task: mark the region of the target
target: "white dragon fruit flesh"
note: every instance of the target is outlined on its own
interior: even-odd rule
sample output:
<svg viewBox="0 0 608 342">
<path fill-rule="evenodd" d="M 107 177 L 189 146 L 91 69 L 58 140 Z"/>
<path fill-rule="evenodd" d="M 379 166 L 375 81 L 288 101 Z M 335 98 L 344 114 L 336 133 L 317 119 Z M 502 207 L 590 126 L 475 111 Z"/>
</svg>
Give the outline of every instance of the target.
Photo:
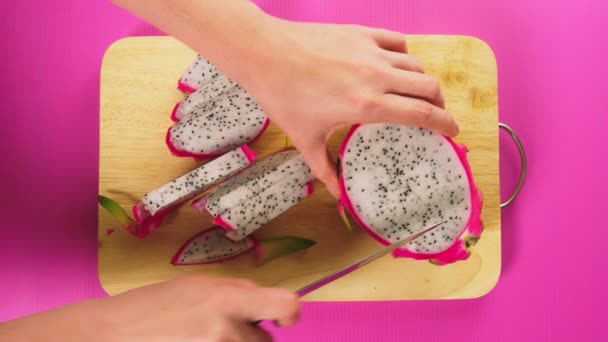
<svg viewBox="0 0 608 342">
<path fill-rule="evenodd" d="M 314 178 L 309 167 L 297 150 L 290 148 L 278 152 L 258 161 L 238 175 L 219 186 L 207 196 L 194 202 L 193 206 L 201 211 L 208 211 L 214 218 L 214 223 L 230 230 L 226 235 L 231 238 L 237 240 L 247 236 L 308 196 L 312 193 L 312 182 Z"/>
<path fill-rule="evenodd" d="M 236 174 L 251 164 L 256 157 L 254 153 L 247 145 L 243 145 L 191 171 L 144 195 L 142 201 L 133 207 L 133 213 L 135 220 L 140 225 L 139 236 L 144 237 L 161 224 L 165 215 L 170 212 L 176 207 Z"/>
<path fill-rule="evenodd" d="M 385 124 L 354 125 L 342 144 L 340 151 L 340 181 L 341 192 L 340 205 L 346 208 L 360 226 L 380 242 L 386 245 L 418 232 L 431 225 L 446 221 L 441 226 L 393 252 L 393 256 L 427 260 L 440 265 L 466 259 L 470 254 L 468 247 L 478 239 L 483 229 L 481 219 L 482 197 L 474 182 L 466 156 L 467 151 L 464 146 L 456 144 L 452 139 L 423 128 Z"/>
<path fill-rule="evenodd" d="M 263 159 L 256 161 L 252 166 L 245 170 L 237 177 L 232 178 L 217 188 L 203 200 L 207 211 L 213 216 L 218 216 L 224 211 L 258 195 L 281 180 L 291 176 L 299 177 L 302 186 L 309 182 L 313 179 L 309 168 L 300 153 L 292 147 L 273 154 Z"/>
<path fill-rule="evenodd" d="M 225 237 L 225 230 L 220 227 L 213 227 L 197 234 L 184 243 L 171 260 L 172 265 L 184 265 L 205 264 L 214 263 L 231 259 L 248 252 L 252 250 L 258 245 L 258 241 L 252 237 L 235 242 Z"/>
<path fill-rule="evenodd" d="M 199 54 L 194 61 L 182 75 L 178 82 L 178 89 L 185 93 L 192 93 L 199 89 L 220 75 L 219 70 L 212 64 L 201 56 Z"/>
<path fill-rule="evenodd" d="M 238 241 L 248 236 L 281 214 L 311 195 L 313 191 L 313 182 L 300 186 L 297 181 L 291 179 L 287 182 L 280 182 L 271 187 L 257 196 L 239 204 L 238 206 L 231 208 L 214 218 L 214 223 L 228 230 L 226 236 L 233 240 Z"/>
<path fill-rule="evenodd" d="M 297 237 L 285 237 L 266 239 L 260 241 L 251 236 L 239 241 L 232 241 L 225 236 L 225 231 L 222 227 L 213 226 L 189 238 L 179 249 L 170 262 L 175 266 L 209 264 L 226 261 L 240 256 L 254 250 L 257 262 L 261 264 L 282 256 L 297 252 L 314 246 L 316 242 L 308 239 Z"/>
<path fill-rule="evenodd" d="M 241 87 L 229 79 L 225 75 L 220 74 L 204 86 L 189 95 L 183 100 L 176 104 L 171 115 L 171 119 L 175 122 L 191 114 L 201 110 L 201 107 L 207 106 L 212 100 L 225 93 L 231 91 L 236 87 L 240 88 L 239 92 L 246 92 Z"/>
<path fill-rule="evenodd" d="M 189 99 L 185 99 L 174 112 L 174 118 L 181 118 L 167 130 L 166 143 L 170 151 L 176 156 L 191 157 L 198 159 L 204 159 L 220 155 L 243 144 L 252 143 L 257 140 L 269 125 L 269 121 L 253 98 L 249 96 L 243 88 L 235 86 L 210 99 L 204 94 L 195 93 L 196 98 L 188 103 Z M 188 110 L 180 110 L 182 106 Z M 199 102 L 193 102 L 198 98 Z"/>
</svg>

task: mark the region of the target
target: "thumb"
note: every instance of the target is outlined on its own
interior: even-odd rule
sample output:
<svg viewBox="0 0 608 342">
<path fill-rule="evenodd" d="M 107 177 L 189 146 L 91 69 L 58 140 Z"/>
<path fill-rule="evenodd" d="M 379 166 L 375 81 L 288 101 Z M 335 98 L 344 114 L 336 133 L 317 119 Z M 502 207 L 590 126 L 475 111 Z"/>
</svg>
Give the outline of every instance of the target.
<svg viewBox="0 0 608 342">
<path fill-rule="evenodd" d="M 302 154 L 311 169 L 314 176 L 322 182 L 324 183 L 328 190 L 336 199 L 339 198 L 340 194 L 335 164 L 330 155 L 324 142 L 317 141 L 309 145 L 298 148 Z"/>
</svg>

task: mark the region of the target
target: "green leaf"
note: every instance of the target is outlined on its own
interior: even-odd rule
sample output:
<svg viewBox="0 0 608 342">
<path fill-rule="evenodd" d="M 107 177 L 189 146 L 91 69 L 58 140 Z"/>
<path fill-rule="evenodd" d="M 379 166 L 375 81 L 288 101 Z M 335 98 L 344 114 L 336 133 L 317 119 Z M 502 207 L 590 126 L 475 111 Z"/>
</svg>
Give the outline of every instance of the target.
<svg viewBox="0 0 608 342">
<path fill-rule="evenodd" d="M 338 211 L 349 232 L 353 233 L 352 232 L 352 226 L 348 217 L 345 210 L 345 206 L 340 202 L 338 205 Z"/>
<path fill-rule="evenodd" d="M 134 220 L 129 217 L 127 213 L 118 203 L 111 199 L 107 197 L 99 195 L 98 198 L 98 203 L 103 207 L 124 226 L 128 228 L 132 228 L 132 225 L 136 224 Z"/>
<path fill-rule="evenodd" d="M 317 243 L 313 240 L 296 237 L 283 237 L 279 238 L 275 238 L 261 241 L 256 249 L 256 255 L 259 262 L 264 263 L 282 256 L 294 253 L 314 246 Z"/>
</svg>

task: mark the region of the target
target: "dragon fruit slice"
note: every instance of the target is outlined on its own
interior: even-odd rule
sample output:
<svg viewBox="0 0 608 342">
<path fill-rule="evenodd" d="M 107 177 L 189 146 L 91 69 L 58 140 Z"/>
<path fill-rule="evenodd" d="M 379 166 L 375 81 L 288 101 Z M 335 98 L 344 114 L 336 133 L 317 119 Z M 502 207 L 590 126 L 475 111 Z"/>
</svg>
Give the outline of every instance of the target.
<svg viewBox="0 0 608 342">
<path fill-rule="evenodd" d="M 212 227 L 194 236 L 184 243 L 184 245 L 180 248 L 170 262 L 174 265 L 183 265 L 206 264 L 228 260 L 239 256 L 252 250 L 258 245 L 258 241 L 252 237 L 236 242 L 226 238 L 224 229 L 217 227 Z"/>
<path fill-rule="evenodd" d="M 187 105 L 193 110 L 186 115 L 178 113 L 179 107 L 176 111 L 175 117 L 185 115 L 167 130 L 166 143 L 172 153 L 177 156 L 190 157 L 201 159 L 217 156 L 244 144 L 251 143 L 259 138 L 269 124 L 269 121 L 253 98 L 248 95 L 241 87 L 235 87 L 215 97 L 212 101 L 198 105 Z"/>
<path fill-rule="evenodd" d="M 250 167 L 235 177 L 222 184 L 206 198 L 202 200 L 208 212 L 213 216 L 217 216 L 226 210 L 238 205 L 252 197 L 257 196 L 270 187 L 283 179 L 290 177 L 295 177 L 300 180 L 296 188 L 300 187 L 313 180 L 310 169 L 298 151 L 292 148 L 289 148 L 273 154 L 263 159 L 257 161 Z"/>
<path fill-rule="evenodd" d="M 246 91 L 222 74 L 212 80 L 205 86 L 188 95 L 183 101 L 181 101 L 175 106 L 171 115 L 171 119 L 175 122 L 191 114 L 205 109 L 204 107 L 208 106 L 211 101 L 238 86 L 240 92 L 244 92 Z"/>
<path fill-rule="evenodd" d="M 261 227 L 300 202 L 311 195 L 313 191 L 313 182 L 309 183 L 303 186 L 296 187 L 298 183 L 295 179 L 288 182 L 279 182 L 261 194 L 246 201 L 230 209 L 216 217 L 213 222 L 228 230 L 226 236 L 234 241 L 238 241 L 248 236 Z"/>
<path fill-rule="evenodd" d="M 144 237 L 161 225 L 165 216 L 174 209 L 202 192 L 214 186 L 239 172 L 251 164 L 255 158 L 255 153 L 246 144 L 199 167 L 144 195 L 143 200 L 132 208 L 135 220 L 140 226 L 137 236 Z"/>
<path fill-rule="evenodd" d="M 198 54 L 196 58 L 193 62 L 183 74 L 178 82 L 178 89 L 185 93 L 192 93 L 220 75 L 219 70 L 210 62 Z"/>
<path fill-rule="evenodd" d="M 262 264 L 279 257 L 294 253 L 314 246 L 316 242 L 312 240 L 296 237 L 287 237 L 275 238 L 259 241 L 251 236 L 236 242 L 226 238 L 224 229 L 214 226 L 193 236 L 182 245 L 172 259 L 171 263 L 176 266 L 208 264 L 220 262 L 235 258 L 254 250 L 258 263 Z"/>
<path fill-rule="evenodd" d="M 343 142 L 339 153 L 341 160 L 340 186 L 341 190 L 340 206 L 344 206 L 363 229 L 379 241 L 386 245 L 417 232 L 432 224 L 447 221 L 437 230 L 426 234 L 393 253 L 394 257 L 406 257 L 429 261 L 441 265 L 467 259 L 470 254 L 468 247 L 478 239 L 483 229 L 481 219 L 482 195 L 475 185 L 466 156 L 467 149 L 450 139 L 426 129 L 386 124 L 354 125 Z"/>
</svg>

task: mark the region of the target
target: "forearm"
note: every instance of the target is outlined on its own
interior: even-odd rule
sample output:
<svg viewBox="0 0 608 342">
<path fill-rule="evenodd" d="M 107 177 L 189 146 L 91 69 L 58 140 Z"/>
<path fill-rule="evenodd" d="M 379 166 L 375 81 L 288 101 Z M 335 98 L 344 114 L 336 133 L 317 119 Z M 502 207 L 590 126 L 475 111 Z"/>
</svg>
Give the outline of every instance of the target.
<svg viewBox="0 0 608 342">
<path fill-rule="evenodd" d="M 166 33 L 175 37 L 183 42 L 215 64 L 230 77 L 237 79 L 252 78 L 251 68 L 239 68 L 238 64 L 242 64 L 243 56 L 251 53 L 252 47 L 262 39 L 267 39 L 271 26 L 278 20 L 262 12 L 256 5 L 247 0 L 111 0 L 116 4 L 155 26 Z"/>
<path fill-rule="evenodd" d="M 103 300 L 91 300 L 78 303 L 0 324 L 0 341 L 27 342 L 47 341 L 51 342 L 92 341 L 90 342 L 103 341 L 106 327 L 104 327 L 108 315 L 103 307 Z"/>
</svg>

